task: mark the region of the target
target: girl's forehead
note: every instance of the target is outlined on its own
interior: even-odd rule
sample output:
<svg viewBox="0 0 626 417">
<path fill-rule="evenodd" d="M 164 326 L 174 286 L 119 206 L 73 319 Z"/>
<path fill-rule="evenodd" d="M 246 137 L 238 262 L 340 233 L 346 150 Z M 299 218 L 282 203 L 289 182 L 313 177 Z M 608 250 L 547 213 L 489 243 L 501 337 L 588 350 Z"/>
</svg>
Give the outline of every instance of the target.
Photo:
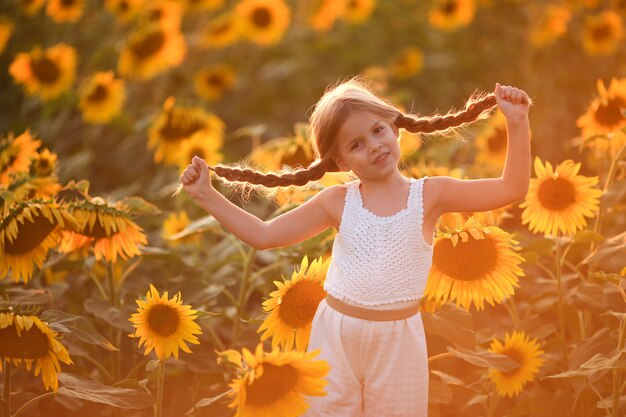
<svg viewBox="0 0 626 417">
<path fill-rule="evenodd" d="M 340 142 L 343 143 L 353 139 L 355 137 L 368 130 L 378 121 L 382 121 L 383 118 L 370 112 L 360 110 L 358 111 L 354 111 L 350 113 L 340 128 L 337 137 Z"/>
</svg>

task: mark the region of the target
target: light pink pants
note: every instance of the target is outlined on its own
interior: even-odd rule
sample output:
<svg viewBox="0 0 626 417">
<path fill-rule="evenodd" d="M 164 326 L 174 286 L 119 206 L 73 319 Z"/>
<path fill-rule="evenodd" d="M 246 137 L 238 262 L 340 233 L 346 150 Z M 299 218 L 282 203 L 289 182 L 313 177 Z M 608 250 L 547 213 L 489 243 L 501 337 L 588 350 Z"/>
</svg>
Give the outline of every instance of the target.
<svg viewBox="0 0 626 417">
<path fill-rule="evenodd" d="M 392 321 L 368 321 L 347 316 L 331 308 L 324 299 L 320 302 L 313 320 L 308 351 L 320 348 L 321 352 L 315 359 L 327 360 L 332 368 L 326 378 L 329 383 L 325 386 L 326 396 L 310 396 L 305 398 L 311 406 L 303 416 L 310 417 L 427 417 L 429 376 L 427 348 L 421 312 L 407 319 Z"/>
</svg>

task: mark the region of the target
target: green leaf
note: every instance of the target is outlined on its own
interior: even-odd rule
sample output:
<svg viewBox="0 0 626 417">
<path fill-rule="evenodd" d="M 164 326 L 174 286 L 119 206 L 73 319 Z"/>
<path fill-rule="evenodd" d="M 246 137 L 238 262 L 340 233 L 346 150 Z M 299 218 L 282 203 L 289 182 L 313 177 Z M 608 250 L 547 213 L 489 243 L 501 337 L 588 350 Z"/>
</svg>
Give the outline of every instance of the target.
<svg viewBox="0 0 626 417">
<path fill-rule="evenodd" d="M 607 281 L 616 285 L 620 285 L 620 281 L 624 278 L 619 274 L 615 273 L 606 273 L 602 271 L 597 271 L 589 274 L 589 278 L 592 279 L 596 279 L 602 281 Z"/>
<path fill-rule="evenodd" d="M 129 315 L 110 305 L 107 301 L 100 299 L 92 299 L 86 299 L 83 305 L 86 311 L 103 320 L 114 327 L 121 330 L 126 333 L 132 333 L 135 329 L 129 321 Z"/>
<path fill-rule="evenodd" d="M 193 413 L 195 409 L 208 406 L 225 397 L 233 390 L 229 390 L 225 392 L 217 395 L 213 397 L 200 399 L 195 405 L 193 408 L 188 411 L 185 415 L 189 415 Z"/>
<path fill-rule="evenodd" d="M 131 214 L 136 215 L 143 215 L 154 216 L 160 214 L 161 210 L 155 205 L 138 196 L 134 196 L 130 197 L 126 197 L 118 203 L 121 204 L 129 210 Z"/>
<path fill-rule="evenodd" d="M 100 334 L 95 329 L 91 323 L 84 316 L 77 316 L 57 310 L 46 310 L 41 315 L 41 319 L 49 323 L 50 328 L 58 332 L 72 333 L 81 340 L 90 344 L 99 345 L 105 349 L 111 351 L 118 351 L 118 349 Z"/>
<path fill-rule="evenodd" d="M 103 404 L 107 404 L 111 406 L 126 409 L 141 409 L 152 406 L 155 402 L 153 397 L 142 391 L 133 389 L 109 386 L 95 381 L 85 379 L 76 375 L 65 373 L 60 373 L 58 379 L 63 385 L 58 391 L 58 395 L 62 395 L 66 396 Z"/>
<path fill-rule="evenodd" d="M 586 243 L 595 242 L 600 243 L 604 241 L 605 237 L 601 234 L 590 230 L 581 230 L 576 233 L 572 239 L 576 242 Z"/>
<path fill-rule="evenodd" d="M 422 319 L 424 327 L 426 333 L 439 336 L 459 347 L 473 350 L 476 346 L 475 333 L 473 329 L 472 315 L 468 312 L 457 307 L 452 304 L 445 304 L 436 313 L 428 313 L 422 312 Z"/>
<path fill-rule="evenodd" d="M 486 350 L 474 351 L 463 349 L 456 349 L 449 347 L 446 349 L 455 356 L 477 366 L 487 368 L 494 368 L 502 372 L 508 372 L 517 369 L 520 365 L 510 357 L 506 355 L 500 354 Z"/>
<path fill-rule="evenodd" d="M 150 373 L 156 371 L 160 362 L 160 360 L 149 360 L 146 364 L 145 368 L 146 372 Z"/>
<path fill-rule="evenodd" d="M 200 233 L 207 231 L 220 231 L 222 230 L 218 221 L 212 216 L 204 216 L 192 222 L 185 228 L 179 232 L 175 234 L 168 237 L 168 240 L 177 240 L 193 234 Z"/>
<path fill-rule="evenodd" d="M 588 377 L 597 372 L 606 370 L 617 369 L 622 370 L 626 369 L 626 360 L 620 359 L 622 353 L 626 352 L 626 349 L 622 349 L 611 357 L 606 357 L 601 353 L 596 354 L 577 368 L 556 374 L 543 377 L 546 378 L 557 378 Z"/>
</svg>

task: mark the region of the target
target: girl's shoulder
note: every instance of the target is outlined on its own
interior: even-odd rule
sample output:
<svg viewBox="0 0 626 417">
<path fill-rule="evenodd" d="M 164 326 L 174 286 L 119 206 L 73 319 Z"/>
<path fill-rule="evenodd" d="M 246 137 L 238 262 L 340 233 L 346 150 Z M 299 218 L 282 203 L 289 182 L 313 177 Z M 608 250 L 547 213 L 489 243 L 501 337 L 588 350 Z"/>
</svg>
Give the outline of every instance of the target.
<svg viewBox="0 0 626 417">
<path fill-rule="evenodd" d="M 344 184 L 340 184 L 332 185 L 324 189 L 319 193 L 325 209 L 332 220 L 335 229 L 338 229 L 340 224 L 344 206 L 348 186 L 349 182 Z"/>
</svg>

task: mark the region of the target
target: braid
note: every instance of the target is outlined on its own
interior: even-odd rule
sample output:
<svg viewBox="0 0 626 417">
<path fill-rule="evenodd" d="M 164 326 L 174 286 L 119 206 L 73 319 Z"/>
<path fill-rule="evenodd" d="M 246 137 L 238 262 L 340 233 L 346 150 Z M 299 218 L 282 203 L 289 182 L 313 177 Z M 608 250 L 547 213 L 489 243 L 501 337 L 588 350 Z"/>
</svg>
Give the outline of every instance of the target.
<svg viewBox="0 0 626 417">
<path fill-rule="evenodd" d="M 308 182 L 317 180 L 323 177 L 326 172 L 335 172 L 339 170 L 335 163 L 332 159 L 321 159 L 314 162 L 306 168 L 287 173 L 277 175 L 273 173 L 263 173 L 247 168 L 243 169 L 235 167 L 222 166 L 208 167 L 219 176 L 231 182 L 246 182 L 252 184 L 259 184 L 268 187 L 285 187 L 291 185 L 296 185 L 301 186 L 307 184 Z"/>
<path fill-rule="evenodd" d="M 403 128 L 412 133 L 431 133 L 445 130 L 475 121 L 480 118 L 484 117 L 489 111 L 497 105 L 495 95 L 491 93 L 479 99 L 474 100 L 470 99 L 466 104 L 465 109 L 456 113 L 440 116 L 416 118 L 412 116 L 400 113 L 395 120 L 395 125 L 399 128 Z"/>
</svg>

